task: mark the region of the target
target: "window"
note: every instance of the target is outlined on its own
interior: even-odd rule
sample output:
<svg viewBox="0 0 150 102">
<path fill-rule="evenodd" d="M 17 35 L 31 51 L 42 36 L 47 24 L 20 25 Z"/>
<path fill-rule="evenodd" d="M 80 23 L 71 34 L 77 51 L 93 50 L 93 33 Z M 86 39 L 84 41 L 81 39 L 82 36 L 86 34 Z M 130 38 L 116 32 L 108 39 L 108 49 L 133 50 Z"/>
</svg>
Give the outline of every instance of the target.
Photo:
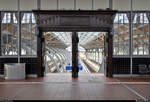
<svg viewBox="0 0 150 102">
<path fill-rule="evenodd" d="M 22 13 L 21 16 L 22 14 L 22 19 L 21 24 L 22 22 L 21 27 L 21 34 L 22 32 L 21 37 L 21 55 L 27 55 L 31 56 L 33 55 L 37 55 L 37 28 L 35 20 L 35 15 L 34 17 L 33 13 Z"/>
<path fill-rule="evenodd" d="M 129 55 L 129 21 L 126 13 L 117 13 L 114 20 L 114 29 L 113 44 L 113 55 Z"/>
<path fill-rule="evenodd" d="M 149 40 L 148 35 L 149 37 L 148 24 L 148 20 L 146 14 L 147 13 L 135 13 L 134 16 L 135 14 L 133 21 L 133 55 L 148 55 L 149 53 L 149 46 L 148 48 L 149 44 Z"/>
<path fill-rule="evenodd" d="M 2 23 L 2 27 L 1 31 L 2 29 L 1 36 L 1 55 L 17 55 L 18 51 L 18 32 L 17 17 L 17 13 L 9 12 L 3 12 L 1 13 L 2 17 L 1 15 Z"/>
</svg>

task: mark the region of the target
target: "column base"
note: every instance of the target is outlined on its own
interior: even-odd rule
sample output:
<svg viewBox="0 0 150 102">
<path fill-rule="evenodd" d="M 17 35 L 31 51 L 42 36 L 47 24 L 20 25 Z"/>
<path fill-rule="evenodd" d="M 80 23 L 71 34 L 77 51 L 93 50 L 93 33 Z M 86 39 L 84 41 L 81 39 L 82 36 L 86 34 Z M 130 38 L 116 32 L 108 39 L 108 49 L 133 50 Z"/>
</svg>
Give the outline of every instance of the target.
<svg viewBox="0 0 150 102">
<path fill-rule="evenodd" d="M 78 73 L 76 72 L 77 73 L 72 73 L 72 78 L 78 78 Z"/>
<path fill-rule="evenodd" d="M 111 78 L 113 78 L 113 74 L 107 74 L 106 77 Z"/>
</svg>

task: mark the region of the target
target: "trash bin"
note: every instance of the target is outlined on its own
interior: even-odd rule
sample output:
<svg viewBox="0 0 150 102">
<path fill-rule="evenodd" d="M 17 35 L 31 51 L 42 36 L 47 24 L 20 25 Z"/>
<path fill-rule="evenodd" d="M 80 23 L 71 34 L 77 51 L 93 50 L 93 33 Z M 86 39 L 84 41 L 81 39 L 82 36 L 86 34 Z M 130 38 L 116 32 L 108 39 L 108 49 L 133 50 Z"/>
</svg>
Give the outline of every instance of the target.
<svg viewBox="0 0 150 102">
<path fill-rule="evenodd" d="M 4 69 L 5 79 L 7 79 L 12 80 L 10 79 L 16 80 L 25 79 L 25 63 L 6 63 L 8 64 L 4 64 Z"/>
</svg>

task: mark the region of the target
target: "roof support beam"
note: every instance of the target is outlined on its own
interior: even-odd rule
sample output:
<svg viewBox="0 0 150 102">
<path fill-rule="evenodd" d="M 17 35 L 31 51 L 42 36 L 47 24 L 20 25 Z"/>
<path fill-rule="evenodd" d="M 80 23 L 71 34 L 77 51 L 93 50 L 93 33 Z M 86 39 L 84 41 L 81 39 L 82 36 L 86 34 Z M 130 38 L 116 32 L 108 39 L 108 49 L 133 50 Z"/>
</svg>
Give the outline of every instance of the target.
<svg viewBox="0 0 150 102">
<path fill-rule="evenodd" d="M 37 0 L 37 9 L 40 10 L 41 8 L 41 0 Z"/>
<path fill-rule="evenodd" d="M 113 0 L 109 0 L 109 9 L 113 9 Z"/>
</svg>

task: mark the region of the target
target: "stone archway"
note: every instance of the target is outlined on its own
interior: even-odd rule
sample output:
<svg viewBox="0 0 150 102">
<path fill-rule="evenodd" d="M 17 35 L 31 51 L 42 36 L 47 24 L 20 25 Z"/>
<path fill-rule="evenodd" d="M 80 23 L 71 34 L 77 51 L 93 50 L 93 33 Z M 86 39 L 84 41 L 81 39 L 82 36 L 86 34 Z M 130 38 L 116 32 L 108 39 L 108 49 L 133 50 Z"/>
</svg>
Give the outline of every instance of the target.
<svg viewBox="0 0 150 102">
<path fill-rule="evenodd" d="M 44 67 L 42 67 L 42 32 L 51 31 L 64 31 L 62 32 L 69 31 L 73 32 L 84 31 L 97 31 L 108 32 L 106 39 L 107 45 L 107 51 L 108 51 L 106 55 L 106 64 L 107 62 L 106 75 L 107 77 L 111 77 L 113 76 L 112 59 L 113 50 L 112 47 L 113 45 L 112 40 L 112 36 L 113 36 L 111 32 L 112 32 L 113 22 L 114 17 L 117 11 L 109 10 L 91 10 L 93 11 L 87 10 L 79 10 L 81 11 L 73 10 L 33 10 L 36 16 L 38 28 L 39 29 L 38 42 L 38 53 L 39 63 L 38 76 L 43 76 L 44 74 Z M 76 57 L 73 57 L 75 67 L 73 67 L 72 76 L 73 77 L 75 78 L 78 77 L 78 70 L 76 67 L 77 64 Z M 77 49 L 77 47 L 75 43 L 77 43 L 76 39 L 74 42 L 74 48 Z M 76 55 L 76 53 L 78 52 L 74 51 L 73 54 Z"/>
</svg>

